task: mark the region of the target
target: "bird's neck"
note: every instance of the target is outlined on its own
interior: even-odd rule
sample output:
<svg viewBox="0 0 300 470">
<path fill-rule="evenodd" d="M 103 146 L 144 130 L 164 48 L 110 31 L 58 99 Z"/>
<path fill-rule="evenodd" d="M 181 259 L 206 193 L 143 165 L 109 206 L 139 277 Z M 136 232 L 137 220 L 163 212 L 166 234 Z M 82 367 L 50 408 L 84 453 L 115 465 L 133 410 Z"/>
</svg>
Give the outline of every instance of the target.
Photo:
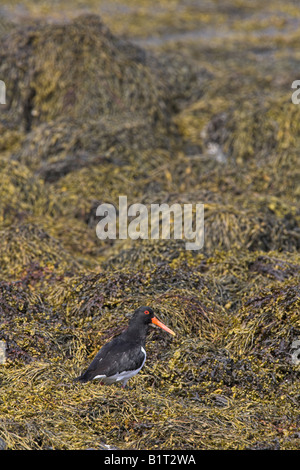
<svg viewBox="0 0 300 470">
<path fill-rule="evenodd" d="M 148 330 L 148 325 L 140 325 L 142 326 L 135 324 L 129 324 L 127 329 L 126 332 L 130 337 L 136 341 L 140 342 L 144 344 L 145 343 Z"/>
</svg>

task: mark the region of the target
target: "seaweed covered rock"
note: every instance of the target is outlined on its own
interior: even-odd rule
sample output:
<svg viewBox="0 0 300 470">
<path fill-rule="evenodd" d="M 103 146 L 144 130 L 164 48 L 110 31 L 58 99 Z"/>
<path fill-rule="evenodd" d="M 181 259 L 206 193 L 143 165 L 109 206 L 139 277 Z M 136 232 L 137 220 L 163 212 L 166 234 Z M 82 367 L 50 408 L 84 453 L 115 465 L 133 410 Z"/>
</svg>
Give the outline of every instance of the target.
<svg viewBox="0 0 300 470">
<path fill-rule="evenodd" d="M 66 21 L 31 21 L 21 26 L 5 25 L 1 19 L 0 77 L 7 83 L 7 103 L 0 108 L 0 274 L 0 339 L 6 342 L 7 361 L 0 365 L 0 440 L 7 449 L 72 449 L 101 448 L 103 441 L 117 449 L 218 449 L 299 448 L 299 266 L 298 109 L 286 95 L 287 79 L 298 66 L 299 33 L 295 31 L 291 39 L 278 37 L 267 46 L 252 34 L 257 19 L 264 17 L 256 6 L 238 8 L 229 0 L 216 12 L 213 5 L 184 5 L 177 18 L 172 1 L 153 13 L 153 5 L 146 2 L 135 12 L 136 2 L 117 17 L 111 16 L 111 31 L 127 31 L 134 24 L 141 37 L 151 31 L 155 17 L 161 25 L 153 33 L 175 29 L 178 34 L 164 37 L 145 50 L 111 33 L 97 16 L 90 15 Z M 185 240 L 159 240 L 99 240 L 96 234 L 97 206 L 104 202 L 118 205 L 118 196 L 127 195 L 130 203 L 204 204 L 205 235 L 202 251 L 186 251 Z M 125 328 L 134 309 L 144 304 L 151 305 L 159 317 L 177 333 L 173 339 L 152 328 L 147 340 L 147 363 L 128 389 L 100 387 L 95 381 L 83 387 L 72 382 L 103 344 Z M 261 29 L 272 20 L 284 35 L 284 20 L 268 16 L 257 23 Z M 264 60 L 278 48 L 276 61 Z M 182 26 L 198 29 L 185 36 Z M 225 29 L 215 32 L 216 17 Z M 276 86 L 272 90 L 270 77 L 276 76 Z M 287 55 L 282 44 L 290 47 Z"/>
<path fill-rule="evenodd" d="M 241 329 L 235 332 L 236 336 L 234 342 L 240 353 L 250 352 L 265 358 L 269 355 L 275 358 L 281 357 L 284 361 L 291 362 L 291 346 L 299 337 L 300 332 L 299 309 L 299 266 L 298 273 L 296 277 L 284 282 L 279 286 L 276 284 L 268 288 L 245 300 L 241 308 L 237 313 L 238 322 L 241 322 Z"/>
<path fill-rule="evenodd" d="M 1 182 L 0 191 L 0 220 L 1 226 L 7 226 L 22 221 L 28 217 L 33 216 L 39 217 L 49 209 L 49 199 L 44 188 L 43 182 L 34 176 L 27 166 L 12 160 L 6 156 L 0 159 Z"/>
<path fill-rule="evenodd" d="M 166 105 L 163 95 L 163 88 L 155 79 L 146 65 L 142 51 L 137 47 L 123 42 L 111 34 L 108 29 L 97 16 L 89 15 L 75 19 L 72 23 L 54 25 L 44 24 L 34 24 L 15 30 L 5 38 L 5 43 L 2 48 L 1 59 L 1 75 L 7 77 L 7 108 L 2 118 L 15 127 L 22 126 L 28 132 L 38 124 L 64 117 L 70 117 L 84 121 L 97 119 L 104 115 L 112 115 L 130 111 L 133 115 L 139 113 L 146 115 L 150 122 L 156 119 L 163 119 Z"/>
<path fill-rule="evenodd" d="M 236 192 L 238 194 L 245 193 L 249 187 L 249 194 L 262 193 L 285 198 L 287 203 L 291 203 L 295 197 L 299 198 L 299 171 L 297 163 L 299 158 L 297 136 L 298 136 L 299 108 L 288 101 L 287 97 L 276 96 L 271 99 L 252 100 L 232 103 L 229 99 L 224 98 L 220 103 L 221 97 L 203 104 L 202 100 L 195 103 L 176 116 L 176 122 L 181 133 L 186 142 L 194 145 L 197 153 L 191 161 L 191 165 L 199 174 L 205 170 L 210 172 L 212 185 L 216 183 L 216 177 L 224 190 Z M 238 166 L 239 172 L 235 171 Z"/>
<path fill-rule="evenodd" d="M 60 350 L 57 332 L 59 329 L 62 334 L 61 322 L 59 317 L 32 290 L 35 281 L 40 281 L 45 275 L 49 283 L 49 272 L 36 268 L 34 277 L 33 272 L 25 274 L 23 279 L 17 282 L 9 282 L 1 281 L 0 286 L 0 314 L 2 318 L 1 325 L 1 337 L 6 343 L 7 360 L 15 362 L 25 364 L 40 358 L 49 358 L 60 354 Z"/>
<path fill-rule="evenodd" d="M 141 152 L 160 144 L 165 147 L 166 138 L 149 134 L 150 130 L 143 116 L 129 114 L 100 118 L 94 121 L 82 122 L 60 118 L 48 124 L 42 124 L 28 134 L 22 145 L 22 150 L 16 153 L 15 158 L 25 164 L 47 182 L 53 182 L 68 174 L 80 169 L 96 166 L 100 167 L 106 163 L 110 163 L 112 167 L 121 167 L 128 164 L 130 155 L 135 147 Z"/>
<path fill-rule="evenodd" d="M 7 79 L 6 104 L 1 115 L 1 149 L 7 148 L 13 140 L 22 145 L 16 152 L 15 157 L 39 173 L 46 181 L 53 181 L 74 170 L 93 164 L 99 164 L 108 159 L 118 165 L 125 164 L 121 155 L 124 147 L 144 149 L 158 144 L 167 145 L 166 132 L 170 125 L 171 96 L 168 92 L 168 86 L 153 66 L 162 67 L 158 62 L 148 61 L 142 49 L 112 35 L 97 16 L 87 15 L 66 24 L 32 24 L 15 30 L 6 37 L 0 60 L 0 74 Z"/>
<path fill-rule="evenodd" d="M 297 149 L 297 143 L 299 116 L 299 108 L 290 101 L 290 96 L 276 95 L 274 97 L 261 99 L 261 98 L 251 96 L 238 103 L 221 114 L 216 114 L 211 120 L 206 128 L 205 139 L 218 144 L 222 146 L 226 154 L 230 155 L 240 163 L 245 160 L 255 158 L 258 163 L 262 164 L 264 160 L 267 161 L 273 158 L 273 153 L 282 152 L 281 159 L 288 158 L 284 151 L 288 150 Z M 237 104 L 241 105 L 236 108 Z"/>
<path fill-rule="evenodd" d="M 20 223 L 4 229 L 0 231 L 1 243 L 0 265 L 2 274 L 6 279 L 11 278 L 18 279 L 25 269 L 33 263 L 38 263 L 42 266 L 56 267 L 59 270 L 73 272 L 77 270 L 80 265 L 76 259 L 64 249 L 60 242 L 51 236 L 38 225 L 31 223 Z"/>
</svg>

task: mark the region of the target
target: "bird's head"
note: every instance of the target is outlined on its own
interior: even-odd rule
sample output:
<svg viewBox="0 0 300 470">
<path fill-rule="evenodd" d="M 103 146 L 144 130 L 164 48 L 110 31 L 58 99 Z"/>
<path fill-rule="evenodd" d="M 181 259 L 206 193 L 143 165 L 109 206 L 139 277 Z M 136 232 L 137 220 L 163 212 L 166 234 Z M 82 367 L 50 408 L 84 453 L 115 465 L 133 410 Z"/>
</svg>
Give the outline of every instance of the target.
<svg viewBox="0 0 300 470">
<path fill-rule="evenodd" d="M 175 332 L 173 331 L 155 317 L 153 309 L 150 307 L 145 306 L 141 306 L 135 311 L 131 321 L 143 325 L 153 324 L 158 326 L 172 335 L 175 336 Z"/>
</svg>

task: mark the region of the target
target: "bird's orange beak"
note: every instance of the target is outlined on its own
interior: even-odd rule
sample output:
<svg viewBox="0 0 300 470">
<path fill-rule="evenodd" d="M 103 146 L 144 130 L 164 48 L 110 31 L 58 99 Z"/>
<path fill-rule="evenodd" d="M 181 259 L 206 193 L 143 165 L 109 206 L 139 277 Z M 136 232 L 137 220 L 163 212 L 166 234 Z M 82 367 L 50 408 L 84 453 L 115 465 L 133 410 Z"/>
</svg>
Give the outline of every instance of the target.
<svg viewBox="0 0 300 470">
<path fill-rule="evenodd" d="M 166 331 L 172 335 L 175 336 L 175 332 L 174 332 L 169 328 L 161 322 L 155 317 L 153 317 L 151 321 L 152 321 L 152 323 L 158 326 Z"/>
</svg>

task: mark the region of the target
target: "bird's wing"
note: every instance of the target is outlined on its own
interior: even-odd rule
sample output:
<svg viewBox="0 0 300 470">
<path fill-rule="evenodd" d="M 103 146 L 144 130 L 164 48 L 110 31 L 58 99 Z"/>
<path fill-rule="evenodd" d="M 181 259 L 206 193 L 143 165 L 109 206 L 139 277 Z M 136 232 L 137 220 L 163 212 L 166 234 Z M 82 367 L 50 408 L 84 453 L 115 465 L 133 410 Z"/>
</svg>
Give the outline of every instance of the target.
<svg viewBox="0 0 300 470">
<path fill-rule="evenodd" d="M 97 354 L 87 369 L 78 379 L 83 382 L 91 380 L 97 376 L 104 376 L 109 377 L 123 371 L 129 371 L 138 369 L 142 365 L 145 358 L 145 354 L 142 350 L 140 345 L 123 341 L 116 337 L 115 339 L 103 346 Z"/>
</svg>

